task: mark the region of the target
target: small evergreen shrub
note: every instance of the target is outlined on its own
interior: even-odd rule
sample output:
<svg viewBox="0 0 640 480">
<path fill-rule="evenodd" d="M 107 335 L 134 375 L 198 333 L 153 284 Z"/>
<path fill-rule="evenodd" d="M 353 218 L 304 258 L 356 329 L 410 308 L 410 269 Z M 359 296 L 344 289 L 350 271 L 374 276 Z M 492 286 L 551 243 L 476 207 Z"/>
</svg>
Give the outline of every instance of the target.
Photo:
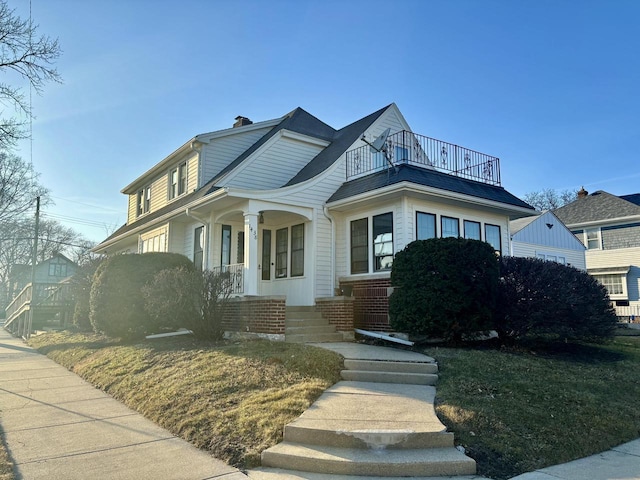
<svg viewBox="0 0 640 480">
<path fill-rule="evenodd" d="M 173 328 L 170 318 L 165 324 L 159 324 L 145 311 L 145 301 L 141 289 L 154 278 L 155 274 L 163 270 L 178 267 L 193 269 L 194 267 L 191 261 L 183 255 L 171 253 L 121 254 L 108 258 L 101 263 L 96 271 L 91 289 L 90 304 L 90 321 L 95 331 L 129 340 L 141 338 L 147 334 Z"/>
<path fill-rule="evenodd" d="M 500 262 L 500 287 L 496 315 L 496 329 L 501 339 L 517 339 L 529 336 L 551 335 L 564 339 L 577 339 L 590 340 L 606 338 L 613 335 L 617 320 L 606 289 L 594 278 L 585 272 L 569 266 L 533 258 L 503 257 Z"/>
<path fill-rule="evenodd" d="M 394 290 L 389 300 L 390 324 L 395 330 L 415 335 L 434 336 L 456 341 L 461 340 L 462 334 L 472 334 L 493 328 L 493 317 L 497 295 L 499 272 L 498 260 L 493 248 L 486 242 L 456 238 L 436 238 L 427 240 L 414 241 L 396 255 L 392 268 L 391 279 Z"/>
<path fill-rule="evenodd" d="M 225 273 L 220 274 L 209 271 L 200 272 L 182 267 L 174 269 L 159 271 L 151 282 L 142 289 L 145 300 L 145 307 L 150 316 L 159 324 L 166 324 L 171 323 L 176 328 L 182 327 L 192 330 L 197 337 L 215 340 L 222 338 L 223 334 L 222 321 L 231 289 L 230 276 Z"/>
<path fill-rule="evenodd" d="M 90 319 L 90 296 L 92 283 L 97 267 L 104 259 L 99 257 L 93 258 L 78 268 L 71 279 L 71 289 L 74 302 L 74 308 L 72 321 L 74 326 L 81 331 L 91 331 L 93 328 Z"/>
</svg>

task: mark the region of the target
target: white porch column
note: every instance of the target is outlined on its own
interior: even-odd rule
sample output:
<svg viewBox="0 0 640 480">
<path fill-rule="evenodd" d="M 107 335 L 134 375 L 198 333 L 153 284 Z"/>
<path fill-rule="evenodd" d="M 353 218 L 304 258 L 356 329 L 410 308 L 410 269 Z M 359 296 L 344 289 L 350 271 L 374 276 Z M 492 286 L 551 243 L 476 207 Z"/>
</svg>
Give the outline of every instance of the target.
<svg viewBox="0 0 640 480">
<path fill-rule="evenodd" d="M 245 240 L 244 263 L 244 295 L 258 295 L 258 213 L 244 213 L 244 226 Z"/>
</svg>

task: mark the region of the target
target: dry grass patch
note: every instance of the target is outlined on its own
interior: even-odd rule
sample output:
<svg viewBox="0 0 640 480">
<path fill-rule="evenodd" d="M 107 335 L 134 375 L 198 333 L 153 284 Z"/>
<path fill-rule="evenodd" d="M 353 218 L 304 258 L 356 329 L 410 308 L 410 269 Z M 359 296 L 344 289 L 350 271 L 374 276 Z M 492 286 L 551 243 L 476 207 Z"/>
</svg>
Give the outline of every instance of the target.
<svg viewBox="0 0 640 480">
<path fill-rule="evenodd" d="M 261 451 L 281 441 L 284 425 L 295 419 L 317 399 L 324 390 L 340 379 L 341 358 L 332 352 L 308 346 L 277 342 L 255 341 L 232 343 L 208 343 L 183 337 L 131 345 L 116 344 L 100 336 L 57 333 L 33 338 L 31 344 L 55 360 L 163 427 L 236 467 L 243 468 L 257 465 Z"/>
<path fill-rule="evenodd" d="M 475 349 L 429 348 L 425 352 L 437 359 L 440 367 L 440 378 L 437 388 L 436 410 L 442 421 L 477 462 L 479 473 L 498 480 L 512 477 L 519 474 L 604 451 L 640 436 L 640 411 L 637 407 L 637 400 L 640 396 L 640 378 L 637 373 L 640 366 L 640 337 L 619 337 L 610 345 L 542 344 L 532 345 L 528 348 L 503 350 Z"/>
<path fill-rule="evenodd" d="M 15 478 L 13 468 L 13 463 L 9 457 L 6 445 L 4 441 L 2 429 L 0 427 L 0 480 L 14 480 Z"/>
</svg>

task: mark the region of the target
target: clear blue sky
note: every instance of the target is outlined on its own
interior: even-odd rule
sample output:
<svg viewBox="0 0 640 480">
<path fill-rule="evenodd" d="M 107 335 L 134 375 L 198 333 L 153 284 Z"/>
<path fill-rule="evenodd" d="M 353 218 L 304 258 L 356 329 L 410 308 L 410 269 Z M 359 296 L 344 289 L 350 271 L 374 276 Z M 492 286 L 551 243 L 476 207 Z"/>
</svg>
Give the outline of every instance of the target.
<svg viewBox="0 0 640 480">
<path fill-rule="evenodd" d="M 518 196 L 542 188 L 602 190 L 619 195 L 640 192 L 640 34 L 640 1 L 533 0 L 529 1 L 289 0 L 245 1 L 165 0 L 32 0 L 32 14 L 42 33 L 58 38 L 64 53 L 56 65 L 65 83 L 47 86 L 42 97 L 34 97 L 33 162 L 43 184 L 51 189 L 56 205 L 45 208 L 45 213 L 70 217 L 87 223 L 65 222 L 97 242 L 107 236 L 105 225 L 112 229 L 126 222 L 126 198 L 119 190 L 196 134 L 230 127 L 237 114 L 259 121 L 278 117 L 299 106 L 338 129 L 394 101 L 415 132 L 501 157 L 503 187 Z M 29 0 L 7 0 L 20 16 L 28 16 Z M 18 154 L 30 158 L 27 142 Z"/>
</svg>

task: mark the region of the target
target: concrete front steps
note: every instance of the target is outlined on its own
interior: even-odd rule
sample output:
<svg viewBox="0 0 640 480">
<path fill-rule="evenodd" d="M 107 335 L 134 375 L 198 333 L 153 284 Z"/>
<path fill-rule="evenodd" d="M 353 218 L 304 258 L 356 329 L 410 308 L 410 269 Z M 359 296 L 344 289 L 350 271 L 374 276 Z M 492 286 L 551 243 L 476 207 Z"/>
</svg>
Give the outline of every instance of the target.
<svg viewBox="0 0 640 480">
<path fill-rule="evenodd" d="M 475 461 L 467 457 L 455 448 L 453 434 L 449 433 L 436 417 L 434 407 L 435 387 L 425 385 L 342 381 L 330 388 L 306 411 L 297 419 L 285 427 L 283 442 L 262 452 L 262 467 L 248 472 L 249 478 L 256 480 L 293 480 L 297 479 L 326 480 L 391 477 L 411 477 L 415 479 L 440 478 L 452 476 L 459 480 L 477 478 Z"/>
<path fill-rule="evenodd" d="M 345 370 L 340 373 L 343 380 L 369 382 L 409 384 L 428 385 L 435 385 L 438 377 L 437 374 L 438 368 L 436 363 L 427 361 L 423 362 L 413 362 L 378 360 L 354 359 L 344 359 Z"/>
<path fill-rule="evenodd" d="M 285 341 L 292 343 L 311 343 L 342 342 L 344 338 L 343 334 L 336 331 L 335 326 L 330 325 L 328 321 L 323 318 L 320 312 L 316 311 L 314 307 L 297 306 L 290 306 L 286 308 L 285 327 Z"/>
</svg>

